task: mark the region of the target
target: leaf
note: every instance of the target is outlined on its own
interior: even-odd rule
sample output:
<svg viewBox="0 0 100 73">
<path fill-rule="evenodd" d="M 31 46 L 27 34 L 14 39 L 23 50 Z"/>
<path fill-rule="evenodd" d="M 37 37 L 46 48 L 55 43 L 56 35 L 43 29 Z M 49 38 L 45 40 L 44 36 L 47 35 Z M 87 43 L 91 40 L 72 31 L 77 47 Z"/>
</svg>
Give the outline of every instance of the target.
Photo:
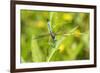
<svg viewBox="0 0 100 73">
<path fill-rule="evenodd" d="M 31 45 L 32 57 L 33 62 L 40 62 L 44 61 L 45 58 L 41 50 L 41 48 L 39 48 L 37 41 L 38 40 L 34 40 L 32 39 Z"/>
<path fill-rule="evenodd" d="M 24 35 L 21 35 L 21 62 L 23 60 L 25 62 L 31 61 L 30 56 L 29 58 L 30 54 L 30 41 L 29 39 L 26 43 L 25 39 L 26 40 Z"/>
</svg>

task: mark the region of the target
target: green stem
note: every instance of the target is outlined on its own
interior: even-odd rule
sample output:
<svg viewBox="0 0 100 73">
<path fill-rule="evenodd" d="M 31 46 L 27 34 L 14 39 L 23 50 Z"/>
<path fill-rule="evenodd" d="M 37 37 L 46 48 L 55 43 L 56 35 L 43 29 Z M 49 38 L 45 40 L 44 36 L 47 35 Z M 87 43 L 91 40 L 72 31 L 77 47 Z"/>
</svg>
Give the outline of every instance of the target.
<svg viewBox="0 0 100 73">
<path fill-rule="evenodd" d="M 58 49 L 52 48 L 54 49 L 51 53 L 47 60 L 47 62 L 49 62 L 54 54 L 57 50 Z"/>
<path fill-rule="evenodd" d="M 49 62 L 53 56 L 56 51 L 57 51 L 59 46 L 65 38 L 66 37 L 62 37 L 61 40 L 57 41 L 59 43 L 54 44 L 56 45 L 55 48 L 51 48 L 53 49 L 48 58 L 47 57 L 47 62 Z"/>
</svg>

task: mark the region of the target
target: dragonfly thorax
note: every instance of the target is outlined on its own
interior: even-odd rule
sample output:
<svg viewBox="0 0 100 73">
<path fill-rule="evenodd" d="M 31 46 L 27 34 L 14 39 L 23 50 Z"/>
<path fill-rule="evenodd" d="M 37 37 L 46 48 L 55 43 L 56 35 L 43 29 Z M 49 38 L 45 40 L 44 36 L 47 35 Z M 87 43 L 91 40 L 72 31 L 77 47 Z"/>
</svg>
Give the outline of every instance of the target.
<svg viewBox="0 0 100 73">
<path fill-rule="evenodd" d="M 50 34 L 53 40 L 55 41 L 55 34 L 52 32 L 50 32 Z"/>
</svg>

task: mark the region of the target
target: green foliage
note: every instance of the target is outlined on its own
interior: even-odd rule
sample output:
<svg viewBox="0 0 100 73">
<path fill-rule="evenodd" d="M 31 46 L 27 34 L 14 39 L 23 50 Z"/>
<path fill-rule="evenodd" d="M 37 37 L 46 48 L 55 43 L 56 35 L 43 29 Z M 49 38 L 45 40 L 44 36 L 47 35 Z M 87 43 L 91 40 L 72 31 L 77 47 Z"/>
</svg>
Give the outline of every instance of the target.
<svg viewBox="0 0 100 73">
<path fill-rule="evenodd" d="M 20 11 L 21 17 L 20 16 L 21 20 L 21 45 L 21 61 L 24 62 L 42 62 L 59 61 L 76 60 L 80 60 L 89 59 L 89 38 L 89 13 L 73 12 L 57 12 L 45 11 L 27 10 L 22 10 Z M 50 23 L 50 27 L 51 27 L 53 34 L 54 32 L 55 38 L 57 40 L 53 41 L 55 40 L 51 37 L 50 30 L 48 30 L 48 22 Z"/>
</svg>

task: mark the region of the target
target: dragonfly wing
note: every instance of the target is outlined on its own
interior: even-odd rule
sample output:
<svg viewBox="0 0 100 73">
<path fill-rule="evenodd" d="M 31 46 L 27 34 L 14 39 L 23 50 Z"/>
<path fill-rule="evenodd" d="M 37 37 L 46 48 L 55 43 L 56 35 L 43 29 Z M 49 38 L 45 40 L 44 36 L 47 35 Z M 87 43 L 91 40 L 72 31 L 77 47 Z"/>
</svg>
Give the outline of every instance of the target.
<svg viewBox="0 0 100 73">
<path fill-rule="evenodd" d="M 61 33 L 61 32 L 54 34 L 57 35 L 62 35 L 66 36 L 73 35 L 73 32 L 78 29 L 79 26 L 77 26 L 70 31 L 68 33 L 64 32 Z"/>
<path fill-rule="evenodd" d="M 38 35 L 35 37 L 32 38 L 34 39 L 39 39 L 44 38 L 48 36 L 50 36 L 50 34 L 48 33 L 46 34 L 42 34 Z"/>
</svg>

